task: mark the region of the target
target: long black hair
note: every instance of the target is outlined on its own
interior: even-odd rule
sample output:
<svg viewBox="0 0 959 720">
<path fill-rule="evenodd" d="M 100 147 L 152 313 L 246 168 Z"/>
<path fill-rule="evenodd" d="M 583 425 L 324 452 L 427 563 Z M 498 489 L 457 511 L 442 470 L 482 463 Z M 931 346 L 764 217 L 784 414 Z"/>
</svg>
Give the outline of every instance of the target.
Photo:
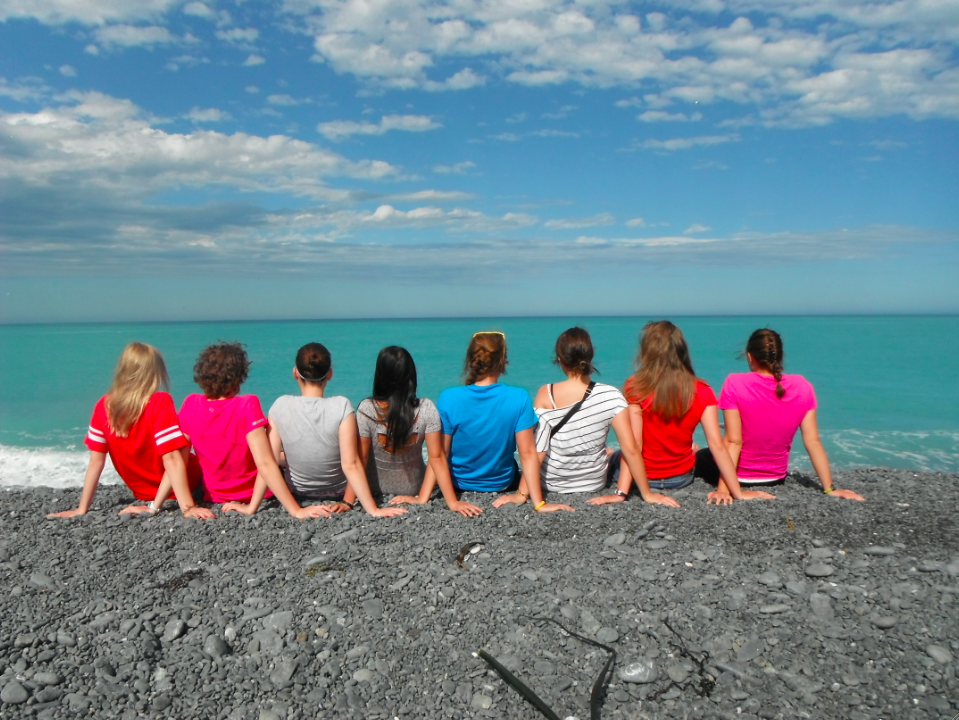
<svg viewBox="0 0 959 720">
<path fill-rule="evenodd" d="M 417 382 L 416 368 L 412 357 L 406 349 L 398 346 L 390 346 L 382 349 L 378 355 L 374 377 L 372 400 L 387 403 L 386 416 L 380 419 L 386 427 L 386 450 L 394 453 L 404 449 L 415 419 L 419 401 L 416 396 Z"/>
</svg>

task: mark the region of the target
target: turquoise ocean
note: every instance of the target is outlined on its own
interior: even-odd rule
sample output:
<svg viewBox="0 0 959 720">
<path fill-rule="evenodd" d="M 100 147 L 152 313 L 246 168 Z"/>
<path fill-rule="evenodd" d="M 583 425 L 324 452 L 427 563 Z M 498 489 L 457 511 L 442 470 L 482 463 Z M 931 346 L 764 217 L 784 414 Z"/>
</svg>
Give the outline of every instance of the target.
<svg viewBox="0 0 959 720">
<path fill-rule="evenodd" d="M 107 390 L 116 360 L 127 342 L 137 340 L 158 346 L 166 358 L 176 405 L 196 389 L 191 370 L 200 349 L 219 340 L 244 342 L 253 364 L 242 393 L 259 395 L 265 413 L 277 396 L 298 392 L 291 373 L 296 349 L 309 341 L 323 342 L 332 352 L 334 373 L 327 393 L 347 396 L 355 405 L 369 394 L 377 351 L 392 343 L 408 348 L 417 362 L 420 395 L 435 400 L 442 389 L 461 383 L 463 358 L 470 335 L 479 330 L 501 330 L 507 334 L 510 360 L 504 382 L 535 392 L 540 385 L 563 379 L 551 358 L 556 335 L 575 324 L 590 330 L 597 353 L 598 380 L 620 386 L 632 371 L 639 330 L 650 317 L 522 318 L 276 321 L 116 324 L 0 325 L 0 486 L 80 486 L 86 462 L 83 438 L 94 403 Z M 718 392 L 727 374 L 748 370 L 740 353 L 751 331 L 762 326 L 778 330 L 784 338 L 787 372 L 804 375 L 816 386 L 820 430 L 834 468 L 885 466 L 923 471 L 959 472 L 959 316 L 830 316 L 744 317 L 672 317 L 688 337 L 696 373 Z M 790 464 L 798 470 L 810 465 L 797 435 Z"/>
</svg>

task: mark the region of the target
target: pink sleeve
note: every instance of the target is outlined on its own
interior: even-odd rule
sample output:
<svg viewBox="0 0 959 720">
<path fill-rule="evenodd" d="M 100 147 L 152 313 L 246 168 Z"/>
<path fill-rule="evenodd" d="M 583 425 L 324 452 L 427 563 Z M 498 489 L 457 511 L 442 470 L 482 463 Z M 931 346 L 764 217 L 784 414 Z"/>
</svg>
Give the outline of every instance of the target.
<svg viewBox="0 0 959 720">
<path fill-rule="evenodd" d="M 244 398 L 243 412 L 244 430 L 244 434 L 266 425 L 268 421 L 263 412 L 258 397 L 251 395 Z"/>
<path fill-rule="evenodd" d="M 734 377 L 730 374 L 723 384 L 719 399 L 719 407 L 724 410 L 731 409 L 738 409 L 738 404 L 736 400 L 735 383 Z"/>
</svg>

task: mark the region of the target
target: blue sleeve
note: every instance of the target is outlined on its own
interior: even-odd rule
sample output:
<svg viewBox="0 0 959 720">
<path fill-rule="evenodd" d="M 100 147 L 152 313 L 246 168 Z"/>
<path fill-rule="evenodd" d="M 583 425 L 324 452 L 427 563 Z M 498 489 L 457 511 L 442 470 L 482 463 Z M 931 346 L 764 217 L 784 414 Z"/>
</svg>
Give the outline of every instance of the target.
<svg viewBox="0 0 959 720">
<path fill-rule="evenodd" d="M 449 415 L 449 407 L 450 403 L 449 396 L 445 391 L 439 395 L 436 406 L 440 416 L 443 434 L 453 435 L 453 422 Z"/>
<path fill-rule="evenodd" d="M 534 427 L 538 424 L 538 418 L 533 409 L 531 397 L 527 391 L 523 390 L 518 390 L 521 395 L 521 406 L 516 425 L 515 432 L 519 432 Z"/>
</svg>

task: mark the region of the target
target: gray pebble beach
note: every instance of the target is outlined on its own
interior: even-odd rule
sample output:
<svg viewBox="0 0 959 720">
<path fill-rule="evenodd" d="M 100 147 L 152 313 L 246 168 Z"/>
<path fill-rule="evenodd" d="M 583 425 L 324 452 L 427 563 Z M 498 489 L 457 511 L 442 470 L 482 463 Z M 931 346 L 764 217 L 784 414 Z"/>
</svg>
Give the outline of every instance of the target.
<svg viewBox="0 0 959 720">
<path fill-rule="evenodd" d="M 707 507 L 705 484 L 672 493 L 683 508 L 644 505 L 637 497 L 623 504 L 592 508 L 581 495 L 570 499 L 577 513 L 534 514 L 530 505 L 492 510 L 490 496 L 466 495 L 487 512 L 471 521 L 449 512 L 440 498 L 397 519 L 375 519 L 361 512 L 300 523 L 271 503 L 254 516 L 190 522 L 169 511 L 156 517 L 115 515 L 130 499 L 125 487 L 100 487 L 91 514 L 73 520 L 45 520 L 45 513 L 75 507 L 80 490 L 7 490 L 0 498 L 0 718 L 199 718 L 241 720 L 294 720 L 300 718 L 535 718 L 541 715 L 475 655 L 484 649 L 541 696 L 562 717 L 589 718 L 589 689 L 606 661 L 606 652 L 564 634 L 548 617 L 616 649 L 617 661 L 602 707 L 602 718 L 917 720 L 951 718 L 959 711 L 956 659 L 959 655 L 959 476 L 883 469 L 837 471 L 835 484 L 867 496 L 866 504 L 826 497 L 806 478 L 795 475 L 773 491 L 778 500 Z M 476 551 L 457 564 L 459 550 L 473 540 L 483 543 Z"/>
</svg>

